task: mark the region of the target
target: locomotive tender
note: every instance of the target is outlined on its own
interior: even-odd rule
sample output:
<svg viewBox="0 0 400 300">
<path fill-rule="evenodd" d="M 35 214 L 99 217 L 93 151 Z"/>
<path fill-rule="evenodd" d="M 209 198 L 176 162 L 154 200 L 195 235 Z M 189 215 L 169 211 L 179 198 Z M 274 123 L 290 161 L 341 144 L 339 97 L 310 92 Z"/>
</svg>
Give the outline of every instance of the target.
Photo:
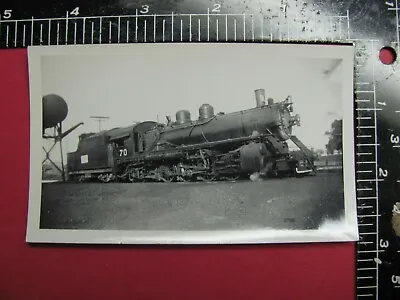
<svg viewBox="0 0 400 300">
<path fill-rule="evenodd" d="M 215 114 L 212 106 L 206 103 L 200 106 L 198 120 L 192 120 L 189 111 L 181 110 L 176 113 L 175 123 L 167 115 L 167 124 L 150 121 L 140 122 L 127 127 L 117 128 L 96 133 L 80 134 L 77 152 L 67 153 L 67 169 L 69 181 L 82 181 L 89 178 L 103 182 L 120 181 L 125 182 L 156 181 L 160 182 L 230 180 L 257 173 L 265 177 L 277 177 L 305 175 L 315 172 L 313 160 L 309 150 L 295 137 L 291 135 L 293 126 L 300 125 L 299 115 L 292 115 L 293 107 L 290 96 L 283 101 L 275 103 L 270 97 L 265 103 L 265 89 L 255 89 L 256 107 L 241 111 Z M 288 140 L 292 140 L 298 147 L 299 151 L 289 151 Z"/>
</svg>

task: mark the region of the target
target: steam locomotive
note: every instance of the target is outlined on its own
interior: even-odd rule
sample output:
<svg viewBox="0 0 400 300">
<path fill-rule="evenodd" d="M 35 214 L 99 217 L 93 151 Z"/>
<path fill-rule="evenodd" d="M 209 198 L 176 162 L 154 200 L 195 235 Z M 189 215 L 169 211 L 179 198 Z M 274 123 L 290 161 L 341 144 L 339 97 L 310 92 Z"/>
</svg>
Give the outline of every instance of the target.
<svg viewBox="0 0 400 300">
<path fill-rule="evenodd" d="M 105 182 L 117 181 L 128 182 L 155 181 L 160 182 L 231 180 L 250 176 L 254 174 L 266 177 L 300 176 L 315 173 L 314 162 L 309 150 L 292 134 L 292 127 L 301 125 L 299 115 L 292 115 L 293 105 L 290 95 L 283 101 L 276 103 L 269 97 L 266 104 L 264 88 L 255 90 L 256 107 L 241 111 L 214 114 L 214 108 L 209 104 L 200 105 L 198 120 L 191 120 L 190 112 L 186 110 L 178 110 L 175 122 L 168 115 L 166 124 L 153 121 L 140 122 L 126 127 L 120 127 L 96 133 L 80 134 L 77 150 L 67 154 L 67 170 L 68 180 L 80 182 L 89 179 Z M 297 152 L 290 150 L 288 144 L 289 139 L 298 146 Z"/>
</svg>

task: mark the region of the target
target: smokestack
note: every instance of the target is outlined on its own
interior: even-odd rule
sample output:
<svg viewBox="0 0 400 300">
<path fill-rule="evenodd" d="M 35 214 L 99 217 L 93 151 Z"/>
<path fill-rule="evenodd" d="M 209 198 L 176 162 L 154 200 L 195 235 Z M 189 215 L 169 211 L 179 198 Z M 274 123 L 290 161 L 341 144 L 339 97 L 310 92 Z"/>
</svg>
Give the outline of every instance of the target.
<svg viewBox="0 0 400 300">
<path fill-rule="evenodd" d="M 257 89 L 256 91 L 255 89 L 256 106 L 257 107 L 261 107 L 265 105 L 265 90 L 263 89 Z"/>
<path fill-rule="evenodd" d="M 267 102 L 269 106 L 270 105 L 273 105 L 274 103 L 274 99 L 272 98 L 268 98 Z"/>
</svg>

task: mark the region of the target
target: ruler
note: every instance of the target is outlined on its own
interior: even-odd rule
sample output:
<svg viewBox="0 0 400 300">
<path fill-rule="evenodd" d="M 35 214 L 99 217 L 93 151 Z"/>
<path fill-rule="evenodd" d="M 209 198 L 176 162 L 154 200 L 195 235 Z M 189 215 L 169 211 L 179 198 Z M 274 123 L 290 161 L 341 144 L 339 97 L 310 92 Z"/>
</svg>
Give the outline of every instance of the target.
<svg viewBox="0 0 400 300">
<path fill-rule="evenodd" d="M 122 43 L 219 42 L 284 42 L 335 43 L 351 42 L 356 44 L 355 74 L 355 137 L 358 217 L 360 240 L 357 245 L 357 299 L 400 299 L 400 239 L 395 233 L 392 226 L 393 216 L 397 216 L 395 205 L 397 195 L 400 190 L 400 103 L 395 96 L 399 94 L 397 74 L 398 63 L 387 67 L 378 61 L 378 52 L 384 46 L 389 46 L 398 51 L 400 46 L 399 39 L 399 7 L 397 1 L 326 1 L 319 5 L 312 1 L 288 1 L 279 1 L 273 6 L 259 4 L 248 4 L 232 1 L 199 3 L 192 5 L 183 3 L 161 4 L 140 2 L 136 5 L 109 5 L 103 8 L 89 1 L 85 6 L 75 4 L 71 1 L 51 6 L 47 11 L 20 11 L 14 2 L 0 9 L 0 49 L 22 48 L 32 45 L 65 45 Z"/>
</svg>

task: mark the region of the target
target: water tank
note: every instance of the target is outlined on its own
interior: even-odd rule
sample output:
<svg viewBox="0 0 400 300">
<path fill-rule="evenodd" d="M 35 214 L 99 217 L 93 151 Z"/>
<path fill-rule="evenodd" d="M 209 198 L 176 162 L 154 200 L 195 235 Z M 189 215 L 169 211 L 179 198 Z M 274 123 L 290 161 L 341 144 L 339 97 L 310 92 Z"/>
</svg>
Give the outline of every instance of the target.
<svg viewBox="0 0 400 300">
<path fill-rule="evenodd" d="M 46 95 L 42 98 L 43 124 L 43 129 L 48 128 L 54 127 L 59 123 L 65 120 L 68 113 L 68 108 L 67 104 L 63 98 L 55 94 Z"/>
<path fill-rule="evenodd" d="M 204 104 L 200 106 L 199 111 L 199 120 L 203 120 L 208 119 L 214 117 L 214 107 L 209 104 Z"/>
<path fill-rule="evenodd" d="M 181 110 L 176 113 L 176 123 L 179 124 L 183 124 L 187 123 L 191 121 L 191 116 L 189 111 L 187 110 Z"/>
</svg>

